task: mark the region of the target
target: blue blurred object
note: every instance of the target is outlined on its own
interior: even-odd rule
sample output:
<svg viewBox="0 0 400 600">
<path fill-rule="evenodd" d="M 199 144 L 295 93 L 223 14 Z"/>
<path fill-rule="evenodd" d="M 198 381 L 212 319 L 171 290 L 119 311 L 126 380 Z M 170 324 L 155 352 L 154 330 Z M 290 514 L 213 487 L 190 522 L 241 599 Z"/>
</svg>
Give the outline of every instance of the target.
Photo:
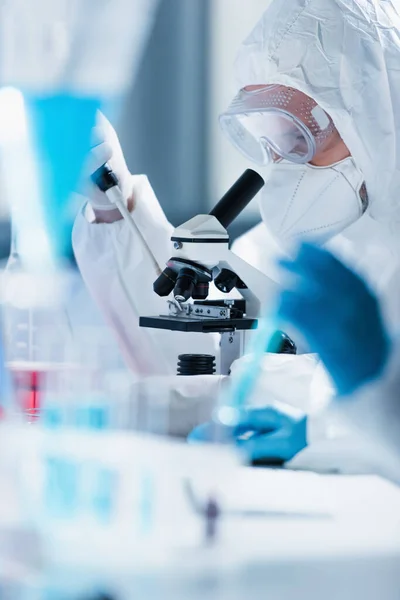
<svg viewBox="0 0 400 600">
<path fill-rule="evenodd" d="M 45 518 L 72 520 L 79 518 L 93 519 L 103 525 L 108 525 L 115 510 L 115 490 L 118 482 L 118 478 L 115 470 L 99 463 L 95 460 L 82 462 L 72 456 L 68 457 L 50 455 L 45 458 L 45 477 L 44 490 Z"/>
<path fill-rule="evenodd" d="M 379 377 L 387 362 L 390 351 L 390 340 L 385 328 L 377 298 L 360 277 L 347 268 L 327 251 L 309 244 L 302 244 L 295 261 L 282 261 L 280 265 L 294 276 L 289 286 L 282 292 L 278 309 L 278 316 L 286 323 L 290 323 L 305 337 L 311 349 L 319 354 L 334 382 L 340 395 L 350 394 L 369 381 Z"/>
<path fill-rule="evenodd" d="M 82 469 L 76 460 L 59 457 L 50 456 L 45 459 L 45 484 L 44 494 L 46 514 L 53 518 L 68 519 L 73 518 L 78 510 L 79 504 L 79 477 Z"/>
<path fill-rule="evenodd" d="M 3 340 L 0 334 L 0 419 L 4 418 L 9 411 L 13 409 L 13 388 L 10 373 L 6 365 L 5 360 L 5 356 Z"/>
<path fill-rule="evenodd" d="M 262 408 L 249 408 L 241 411 L 241 417 L 238 425 L 231 427 L 212 422 L 201 425 L 194 429 L 188 437 L 189 443 L 213 442 L 230 443 L 234 442 L 243 452 L 249 462 L 256 465 L 279 465 L 290 460 L 299 452 L 307 446 L 307 417 L 301 410 L 285 405 L 275 405 Z"/>
<path fill-rule="evenodd" d="M 263 358 L 265 355 L 266 351 L 275 353 L 282 347 L 282 338 L 277 328 L 275 319 L 267 316 L 263 318 L 259 318 L 257 326 L 253 333 L 248 350 L 249 361 L 245 364 L 241 364 L 231 378 L 229 389 L 224 390 L 214 417 L 215 421 L 220 425 L 229 427 L 238 425 L 241 421 L 242 411 L 248 403 L 256 387 L 258 379 L 260 375 Z"/>
<path fill-rule="evenodd" d="M 107 403 L 97 402 L 95 398 L 94 398 L 92 403 L 87 403 L 83 402 L 81 406 L 78 405 L 75 410 L 74 421 L 73 425 L 79 429 L 87 429 L 101 431 L 110 428 L 110 408 Z"/>
<path fill-rule="evenodd" d="M 255 388 L 261 371 L 262 361 L 266 351 L 266 348 L 271 346 L 271 341 L 277 329 L 275 319 L 261 318 L 258 321 L 257 329 L 253 331 L 249 349 L 249 354 L 250 360 L 245 366 L 241 365 L 237 372 L 231 377 L 231 385 L 222 404 L 222 410 L 218 410 L 217 418 L 223 424 L 231 424 L 224 421 L 224 408 L 227 406 L 231 407 L 238 412 L 238 418 L 241 410 L 245 407 Z"/>
<path fill-rule="evenodd" d="M 84 160 L 90 148 L 90 137 L 97 109 L 101 106 L 110 118 L 110 112 L 115 116 L 138 70 L 160 0 L 114 0 L 110 2 L 66 2 L 62 0 L 38 0 L 33 8 L 32 3 L 23 1 L 2 3 L 2 23 L 8 35 L 2 35 L 2 55 L 9 57 L 0 71 L 0 92 L 5 92 L 2 106 L 7 106 L 0 136 L 2 155 L 2 174 L 14 225 L 20 238 L 19 251 L 23 266 L 29 270 L 57 265 L 58 259 L 70 256 L 70 238 L 72 222 L 79 207 L 71 204 L 72 192 L 77 191 Z"/>
<path fill-rule="evenodd" d="M 252 335 L 247 362 L 240 364 L 231 377 L 230 384 L 222 393 L 222 397 L 212 422 L 201 425 L 194 429 L 188 437 L 189 443 L 204 442 L 233 443 L 242 448 L 247 460 L 254 465 L 280 465 L 291 459 L 306 446 L 306 417 L 303 412 L 286 405 L 272 405 L 261 408 L 247 408 L 260 376 L 262 364 L 266 351 L 272 353 L 296 353 L 296 346 L 287 335 L 278 329 L 276 319 L 267 315 L 258 320 L 258 326 Z"/>
<path fill-rule="evenodd" d="M 71 194 L 78 189 L 83 166 L 90 149 L 91 134 L 96 118 L 96 112 L 102 105 L 97 97 L 61 94 L 39 96 L 25 95 L 25 101 L 37 162 L 37 168 L 42 201 L 43 213 L 53 255 L 62 258 L 68 257 L 73 222 L 76 209 L 71 206 Z"/>
</svg>

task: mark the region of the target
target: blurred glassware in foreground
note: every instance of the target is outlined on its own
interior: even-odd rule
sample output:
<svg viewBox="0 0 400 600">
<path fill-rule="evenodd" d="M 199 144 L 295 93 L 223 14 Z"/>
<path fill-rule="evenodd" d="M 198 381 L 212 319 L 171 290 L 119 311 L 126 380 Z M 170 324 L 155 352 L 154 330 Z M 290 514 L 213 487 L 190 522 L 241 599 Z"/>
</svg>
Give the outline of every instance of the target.
<svg viewBox="0 0 400 600">
<path fill-rule="evenodd" d="M 66 314 L 73 273 L 64 263 L 70 253 L 72 225 L 77 209 L 75 192 L 79 189 L 82 169 L 90 148 L 92 131 L 98 108 L 115 119 L 124 97 L 137 72 L 159 0 L 117 0 L 100 3 L 96 0 L 38 0 L 34 4 L 21 0 L 0 0 L 0 159 L 5 196 L 10 208 L 12 223 L 12 251 L 2 283 L 6 359 L 16 385 L 18 407 L 34 412 L 39 408 L 39 390 L 44 382 L 46 372 L 55 372 L 71 360 L 71 331 Z"/>
<path fill-rule="evenodd" d="M 71 226 L 76 207 L 71 203 L 73 191 L 78 188 L 82 167 L 88 152 L 97 109 L 101 109 L 115 120 L 122 101 L 138 69 L 148 35 L 150 31 L 158 0 L 116 0 L 112 2 L 100 3 L 95 0 L 39 0 L 33 4 L 20 0 L 9 2 L 0 2 L 0 114 L 0 148 L 6 191 L 19 240 L 19 252 L 24 265 L 36 266 L 63 256 L 69 244 Z"/>
</svg>

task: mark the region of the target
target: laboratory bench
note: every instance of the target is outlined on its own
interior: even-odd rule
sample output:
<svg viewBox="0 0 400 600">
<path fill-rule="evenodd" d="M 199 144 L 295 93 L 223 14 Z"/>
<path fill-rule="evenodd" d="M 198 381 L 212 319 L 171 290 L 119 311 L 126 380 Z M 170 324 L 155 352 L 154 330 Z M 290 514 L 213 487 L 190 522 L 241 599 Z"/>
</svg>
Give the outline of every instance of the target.
<svg viewBox="0 0 400 600">
<path fill-rule="evenodd" d="M 61 547 L 50 522 L 42 521 L 36 529 L 23 522 L 18 514 L 10 508 L 16 504 L 11 498 L 7 501 L 7 485 L 4 481 L 2 505 L 6 502 L 9 510 L 2 511 L 0 526 L 0 572 L 2 577 L 1 600 L 159 600 L 243 600 L 254 594 L 272 600 L 400 600 L 400 488 L 379 476 L 326 474 L 300 470 L 253 468 L 242 466 L 230 457 L 210 453 L 207 458 L 208 475 L 197 476 L 200 466 L 196 452 L 187 460 L 188 447 L 181 443 L 165 441 L 154 450 L 153 456 L 168 456 L 182 470 L 171 475 L 165 465 L 161 465 L 160 474 L 167 486 L 158 496 L 153 515 L 153 531 L 134 533 L 132 529 L 105 539 L 83 520 L 75 541 L 68 539 L 68 527 L 63 531 L 65 547 Z M 138 440 L 146 457 L 151 444 Z M 196 476 L 183 478 L 183 469 L 195 472 Z M 206 504 L 210 494 L 216 505 Z M 117 452 L 125 451 L 122 442 Z M 100 440 L 99 448 L 106 446 Z"/>
</svg>

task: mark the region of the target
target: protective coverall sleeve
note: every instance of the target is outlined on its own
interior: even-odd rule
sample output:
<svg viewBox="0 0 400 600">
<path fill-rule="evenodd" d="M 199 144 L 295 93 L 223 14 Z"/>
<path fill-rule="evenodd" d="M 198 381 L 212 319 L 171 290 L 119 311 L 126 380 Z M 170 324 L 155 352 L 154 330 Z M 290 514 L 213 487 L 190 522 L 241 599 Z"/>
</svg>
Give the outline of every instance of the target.
<svg viewBox="0 0 400 600">
<path fill-rule="evenodd" d="M 385 371 L 379 379 L 372 383 L 367 384 L 351 397 L 337 400 L 336 405 L 337 410 L 351 422 L 353 427 L 376 442 L 390 454 L 397 469 L 395 474 L 396 480 L 400 482 L 400 336 L 395 343 Z"/>
<path fill-rule="evenodd" d="M 78 265 L 85 283 L 101 310 L 108 324 L 114 332 L 126 362 L 133 371 L 148 374 L 170 374 L 176 372 L 177 354 L 188 352 L 213 352 L 215 348 L 212 336 L 198 334 L 190 335 L 173 332 L 139 328 L 138 317 L 166 314 L 167 308 L 166 299 L 158 297 L 153 290 L 153 281 L 158 277 L 157 264 L 162 270 L 171 253 L 170 237 L 173 229 L 160 206 L 146 176 L 132 176 L 132 186 L 135 205 L 132 217 L 140 233 L 136 235 L 124 220 L 109 224 L 99 224 L 88 221 L 84 209 L 77 217 L 73 233 L 73 246 Z"/>
</svg>

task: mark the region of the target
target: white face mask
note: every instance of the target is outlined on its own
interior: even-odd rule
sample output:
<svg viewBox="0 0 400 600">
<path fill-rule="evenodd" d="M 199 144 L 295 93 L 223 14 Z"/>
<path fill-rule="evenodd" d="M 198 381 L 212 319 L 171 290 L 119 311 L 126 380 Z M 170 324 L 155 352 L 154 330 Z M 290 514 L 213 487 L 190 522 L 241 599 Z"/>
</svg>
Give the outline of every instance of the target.
<svg viewBox="0 0 400 600">
<path fill-rule="evenodd" d="M 304 239 L 321 245 L 344 230 L 362 216 L 366 209 L 368 202 L 362 173 L 358 170 L 352 158 L 348 158 L 330 167 L 317 167 L 307 164 L 301 165 L 284 162 L 273 165 L 270 176 L 260 196 L 260 210 L 263 221 L 273 236 L 284 249 L 290 249 L 291 245 Z"/>
</svg>

